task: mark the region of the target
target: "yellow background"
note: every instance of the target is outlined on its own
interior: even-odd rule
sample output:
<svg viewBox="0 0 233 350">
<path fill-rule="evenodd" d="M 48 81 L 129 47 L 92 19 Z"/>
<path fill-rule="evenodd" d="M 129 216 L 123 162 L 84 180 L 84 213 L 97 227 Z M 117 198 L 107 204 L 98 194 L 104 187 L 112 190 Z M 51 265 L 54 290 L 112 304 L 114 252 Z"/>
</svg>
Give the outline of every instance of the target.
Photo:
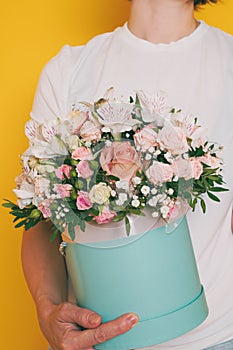
<svg viewBox="0 0 233 350">
<path fill-rule="evenodd" d="M 84 43 L 93 36 L 102 32 L 111 30 L 126 20 L 129 7 L 127 0 L 42 0 L 38 1 L 24 0 L 15 0 L 11 1 L 3 1 L 1 5 L 0 24 L 1 49 L 0 60 L 0 99 L 1 129 L 0 146 L 1 153 L 0 190 L 0 204 L 3 198 L 15 200 L 12 190 L 15 185 L 14 180 L 20 170 L 19 155 L 27 148 L 27 141 L 24 135 L 24 124 L 28 119 L 36 86 L 41 69 L 48 60 L 57 53 L 64 44 L 79 45 Z M 0 322 L 0 349 L 11 350 L 47 350 L 47 345 L 38 328 L 34 306 L 24 281 L 20 260 L 20 246 L 22 234 L 22 230 L 15 230 L 7 210 L 1 207 L 0 212 Z M 197 13 L 197 17 L 203 19 L 209 23 L 233 34 L 233 4 L 232 0 L 223 0 L 221 4 L 214 6 L 208 6 Z"/>
</svg>

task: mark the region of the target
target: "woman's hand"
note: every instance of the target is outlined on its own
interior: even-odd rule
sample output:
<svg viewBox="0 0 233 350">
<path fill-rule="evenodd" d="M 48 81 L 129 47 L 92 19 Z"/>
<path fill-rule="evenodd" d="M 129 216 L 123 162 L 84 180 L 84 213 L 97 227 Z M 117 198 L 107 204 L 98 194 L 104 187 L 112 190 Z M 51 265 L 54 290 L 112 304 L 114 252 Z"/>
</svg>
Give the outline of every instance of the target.
<svg viewBox="0 0 233 350">
<path fill-rule="evenodd" d="M 98 344 L 130 330 L 138 321 L 138 317 L 132 313 L 125 314 L 114 320 L 103 324 L 101 322 L 101 317 L 97 314 L 87 309 L 81 308 L 73 304 L 65 302 L 59 305 L 55 305 L 47 301 L 37 304 L 38 308 L 38 317 L 41 329 L 53 350 L 91 350 L 94 345 Z"/>
</svg>

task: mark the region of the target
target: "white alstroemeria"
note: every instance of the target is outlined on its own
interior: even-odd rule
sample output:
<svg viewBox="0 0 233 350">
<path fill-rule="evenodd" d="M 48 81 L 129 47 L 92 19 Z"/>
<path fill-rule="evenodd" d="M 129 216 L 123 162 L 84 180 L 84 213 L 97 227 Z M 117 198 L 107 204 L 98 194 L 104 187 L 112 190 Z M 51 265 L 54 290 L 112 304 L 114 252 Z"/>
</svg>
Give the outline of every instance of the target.
<svg viewBox="0 0 233 350">
<path fill-rule="evenodd" d="M 45 123 L 41 126 L 41 132 L 44 140 L 48 142 L 50 142 L 58 133 L 58 128 L 59 120 L 57 119 L 53 120 L 50 120 Z"/>
<path fill-rule="evenodd" d="M 197 124 L 197 118 L 196 116 L 192 114 L 188 114 L 184 119 L 183 121 L 182 128 L 185 134 L 192 140 L 191 142 L 191 146 L 194 148 L 201 146 L 199 145 L 204 145 L 204 144 L 207 140 L 206 136 L 207 134 L 207 129 Z"/>
<path fill-rule="evenodd" d="M 150 187 L 145 185 L 143 186 L 142 186 L 141 190 L 142 194 L 146 196 L 147 195 L 150 193 Z"/>
<path fill-rule="evenodd" d="M 36 138 L 38 137 L 38 129 L 40 124 L 36 121 L 32 119 L 28 121 L 25 125 L 25 134 L 30 141 L 32 141 Z"/>
<path fill-rule="evenodd" d="M 148 123 L 151 122 L 155 122 L 155 124 L 159 126 L 163 126 L 164 125 L 164 121 L 168 116 L 171 109 L 166 103 L 166 95 L 164 92 L 160 91 L 155 95 L 151 95 L 140 90 L 141 91 L 137 91 L 137 95 L 139 99 L 141 105 L 143 109 L 142 113 L 142 117 L 143 121 Z"/>
<path fill-rule="evenodd" d="M 35 181 L 35 195 L 38 196 L 44 196 L 48 198 L 50 197 L 50 182 L 49 180 L 45 178 L 40 176 L 40 177 L 38 176 Z"/>
<path fill-rule="evenodd" d="M 16 178 L 16 182 L 17 188 L 13 190 L 13 191 L 18 198 L 18 199 L 17 203 L 21 210 L 22 209 L 28 205 L 30 205 L 32 202 L 33 198 L 35 194 L 35 187 L 30 177 L 25 176 L 25 174 L 21 174 Z"/>
<path fill-rule="evenodd" d="M 69 115 L 69 119 L 68 128 L 70 134 L 78 134 L 78 133 L 82 126 L 84 124 L 88 117 L 88 113 L 83 111 L 75 110 L 76 111 L 72 111 Z"/>
<path fill-rule="evenodd" d="M 116 188 L 118 189 L 122 189 L 128 192 L 129 190 L 129 182 L 124 180 L 119 180 L 121 181 L 116 181 Z"/>
<path fill-rule="evenodd" d="M 105 102 L 101 107 L 97 109 L 98 119 L 101 124 L 110 129 L 113 135 L 118 135 L 119 133 L 132 130 L 132 129 L 135 125 L 139 123 L 138 120 L 132 118 L 132 113 L 134 106 L 131 105 L 126 103 L 115 103 Z"/>
<path fill-rule="evenodd" d="M 77 135 L 70 135 L 66 140 L 66 145 L 67 143 L 70 152 L 73 153 L 77 148 L 81 146 L 81 141 Z"/>
</svg>

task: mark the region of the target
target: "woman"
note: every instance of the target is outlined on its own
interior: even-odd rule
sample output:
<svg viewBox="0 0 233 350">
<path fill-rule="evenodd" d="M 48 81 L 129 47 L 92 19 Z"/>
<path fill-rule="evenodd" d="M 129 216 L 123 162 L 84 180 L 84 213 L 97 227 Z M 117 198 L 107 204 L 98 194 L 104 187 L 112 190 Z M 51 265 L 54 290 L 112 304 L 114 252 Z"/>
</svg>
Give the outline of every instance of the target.
<svg viewBox="0 0 233 350">
<path fill-rule="evenodd" d="M 34 119 L 43 120 L 65 114 L 69 111 L 73 103 L 82 100 L 97 100 L 110 86 L 114 86 L 116 94 L 127 96 L 135 90 L 145 90 L 152 93 L 160 88 L 167 92 L 171 105 L 179 105 L 184 109 L 202 116 L 201 122 L 207 127 L 211 138 L 224 145 L 225 149 L 224 159 L 226 166 L 224 178 L 230 191 L 221 196 L 221 205 L 208 204 L 208 212 L 204 216 L 198 211 L 188 217 L 191 232 L 202 282 L 205 286 L 210 311 L 210 315 L 202 325 L 187 334 L 163 344 L 155 345 L 149 349 L 199 350 L 214 346 L 210 349 L 233 349 L 233 272 L 233 237 L 231 233 L 232 201 L 232 171 L 230 150 L 232 143 L 232 118 L 233 104 L 231 94 L 233 86 L 233 38 L 229 35 L 196 20 L 194 16 L 194 5 L 207 4 L 206 0 L 132 0 L 128 24 L 110 33 L 106 33 L 95 38 L 83 47 L 64 47 L 59 54 L 48 63 L 42 72 L 31 115 Z M 90 310 L 82 309 L 67 300 L 67 278 L 64 262 L 58 251 L 59 240 L 53 244 L 48 244 L 51 226 L 47 223 L 41 223 L 23 234 L 22 259 L 26 280 L 36 304 L 41 329 L 53 350 L 90 349 L 96 344 L 130 330 L 139 320 L 132 310 L 117 319 L 101 325 L 101 317 Z"/>
</svg>

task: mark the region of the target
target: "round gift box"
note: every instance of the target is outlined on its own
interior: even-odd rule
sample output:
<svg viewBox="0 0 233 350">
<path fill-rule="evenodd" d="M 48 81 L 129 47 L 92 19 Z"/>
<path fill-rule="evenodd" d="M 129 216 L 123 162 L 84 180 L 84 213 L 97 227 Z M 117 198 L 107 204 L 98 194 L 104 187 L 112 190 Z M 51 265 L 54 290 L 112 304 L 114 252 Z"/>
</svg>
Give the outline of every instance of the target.
<svg viewBox="0 0 233 350">
<path fill-rule="evenodd" d="M 94 242 L 90 244 L 68 243 L 65 252 L 68 271 L 77 301 L 78 306 L 89 308 L 100 314 L 104 323 L 128 312 L 138 313 L 139 323 L 128 332 L 96 346 L 95 349 L 123 350 L 139 348 L 161 343 L 181 335 L 198 326 L 207 316 L 208 310 L 203 288 L 200 282 L 186 218 L 185 216 L 171 234 L 167 234 L 165 227 L 155 228 L 143 234 L 102 242 Z"/>
</svg>

